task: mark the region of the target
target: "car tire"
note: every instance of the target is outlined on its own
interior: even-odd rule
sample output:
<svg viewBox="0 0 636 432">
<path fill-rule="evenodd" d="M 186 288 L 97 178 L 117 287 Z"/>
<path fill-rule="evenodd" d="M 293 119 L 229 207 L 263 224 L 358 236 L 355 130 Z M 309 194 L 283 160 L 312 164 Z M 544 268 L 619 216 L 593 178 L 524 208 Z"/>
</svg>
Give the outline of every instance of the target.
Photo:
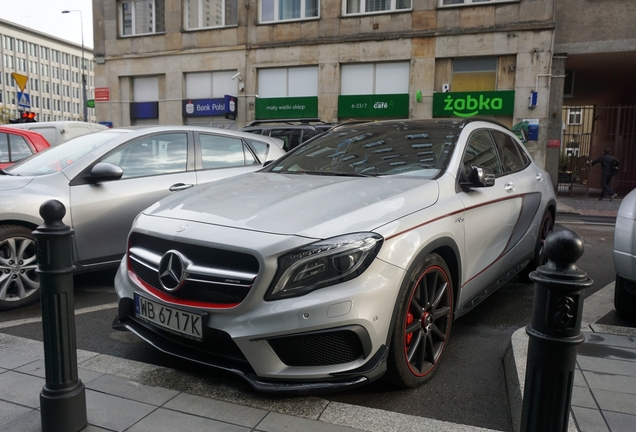
<svg viewBox="0 0 636 432">
<path fill-rule="evenodd" d="M 40 291 L 39 276 L 36 272 L 37 267 L 35 238 L 31 229 L 22 226 L 10 225 L 0 226 L 0 311 L 15 309 L 35 302 L 40 299 Z"/>
<path fill-rule="evenodd" d="M 444 260 L 438 254 L 430 254 L 410 271 L 398 298 L 398 309 L 392 331 L 387 371 L 385 380 L 399 387 L 410 388 L 418 386 L 430 378 L 440 361 L 444 350 L 448 342 L 453 316 L 453 292 L 450 272 Z"/>
<path fill-rule="evenodd" d="M 546 264 L 548 259 L 545 250 L 545 241 L 552 232 L 554 227 L 554 218 L 550 210 L 547 208 L 542 218 L 535 246 L 535 251 L 534 258 L 529 263 L 524 270 L 523 273 L 527 276 L 533 271 L 537 269 L 540 266 Z"/>
<path fill-rule="evenodd" d="M 624 318 L 631 319 L 636 319 L 636 282 L 628 280 L 618 275 L 616 275 L 614 299 L 614 305 L 618 314 Z"/>
</svg>

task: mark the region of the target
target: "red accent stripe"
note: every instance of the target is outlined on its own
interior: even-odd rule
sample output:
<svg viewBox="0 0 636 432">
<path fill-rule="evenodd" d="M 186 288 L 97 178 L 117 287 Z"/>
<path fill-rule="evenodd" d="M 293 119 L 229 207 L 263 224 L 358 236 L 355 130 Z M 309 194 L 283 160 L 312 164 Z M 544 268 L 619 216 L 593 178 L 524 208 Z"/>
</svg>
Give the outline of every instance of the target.
<svg viewBox="0 0 636 432">
<path fill-rule="evenodd" d="M 235 307 L 241 303 L 221 304 L 204 302 L 200 302 L 174 298 L 163 292 L 158 290 L 137 277 L 135 273 L 129 267 L 128 274 L 131 280 L 139 287 L 148 294 L 157 298 L 168 304 L 211 309 L 229 309 Z"/>
</svg>

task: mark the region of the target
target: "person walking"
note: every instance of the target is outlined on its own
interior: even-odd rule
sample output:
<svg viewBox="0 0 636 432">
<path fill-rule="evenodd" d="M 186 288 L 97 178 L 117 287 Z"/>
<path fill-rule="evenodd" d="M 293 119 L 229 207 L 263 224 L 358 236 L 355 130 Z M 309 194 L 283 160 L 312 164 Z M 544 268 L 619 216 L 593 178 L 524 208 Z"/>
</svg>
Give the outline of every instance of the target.
<svg viewBox="0 0 636 432">
<path fill-rule="evenodd" d="M 616 174 L 620 163 L 615 157 L 611 155 L 611 150 L 606 148 L 603 155 L 593 161 L 587 161 L 593 166 L 599 162 L 601 165 L 601 194 L 599 200 L 603 200 L 606 195 L 610 197 L 610 201 L 614 199 L 617 195 L 611 188 L 610 184 L 612 176 Z"/>
</svg>

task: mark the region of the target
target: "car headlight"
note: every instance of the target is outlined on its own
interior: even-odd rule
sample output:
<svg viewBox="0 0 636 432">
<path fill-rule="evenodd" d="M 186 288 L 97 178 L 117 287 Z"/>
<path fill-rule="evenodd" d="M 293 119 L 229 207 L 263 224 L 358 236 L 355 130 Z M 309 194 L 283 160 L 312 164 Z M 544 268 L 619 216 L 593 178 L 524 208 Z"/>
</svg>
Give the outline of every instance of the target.
<svg viewBox="0 0 636 432">
<path fill-rule="evenodd" d="M 355 233 L 324 240 L 304 246 L 292 252 L 282 256 L 278 260 L 278 271 L 265 299 L 272 300 L 296 296 L 304 295 L 314 290 L 346 281 L 355 278 L 366 270 L 377 254 L 383 243 L 383 237 L 374 233 Z"/>
</svg>

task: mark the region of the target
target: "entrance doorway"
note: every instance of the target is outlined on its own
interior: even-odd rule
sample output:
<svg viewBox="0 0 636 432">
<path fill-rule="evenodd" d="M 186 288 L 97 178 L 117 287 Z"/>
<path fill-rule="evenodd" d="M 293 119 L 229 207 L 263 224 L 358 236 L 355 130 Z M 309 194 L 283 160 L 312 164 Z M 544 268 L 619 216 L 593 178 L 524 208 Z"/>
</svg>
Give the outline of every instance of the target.
<svg viewBox="0 0 636 432">
<path fill-rule="evenodd" d="M 611 153 L 620 161 L 619 173 L 612 180 L 612 187 L 620 197 L 624 196 L 636 187 L 636 106 L 610 106 L 606 107 L 586 106 L 563 106 L 563 133 L 560 152 L 558 176 L 558 195 L 588 196 L 600 193 L 601 169 L 599 165 L 591 166 L 587 162 L 602 156 L 605 149 L 610 149 Z"/>
</svg>

